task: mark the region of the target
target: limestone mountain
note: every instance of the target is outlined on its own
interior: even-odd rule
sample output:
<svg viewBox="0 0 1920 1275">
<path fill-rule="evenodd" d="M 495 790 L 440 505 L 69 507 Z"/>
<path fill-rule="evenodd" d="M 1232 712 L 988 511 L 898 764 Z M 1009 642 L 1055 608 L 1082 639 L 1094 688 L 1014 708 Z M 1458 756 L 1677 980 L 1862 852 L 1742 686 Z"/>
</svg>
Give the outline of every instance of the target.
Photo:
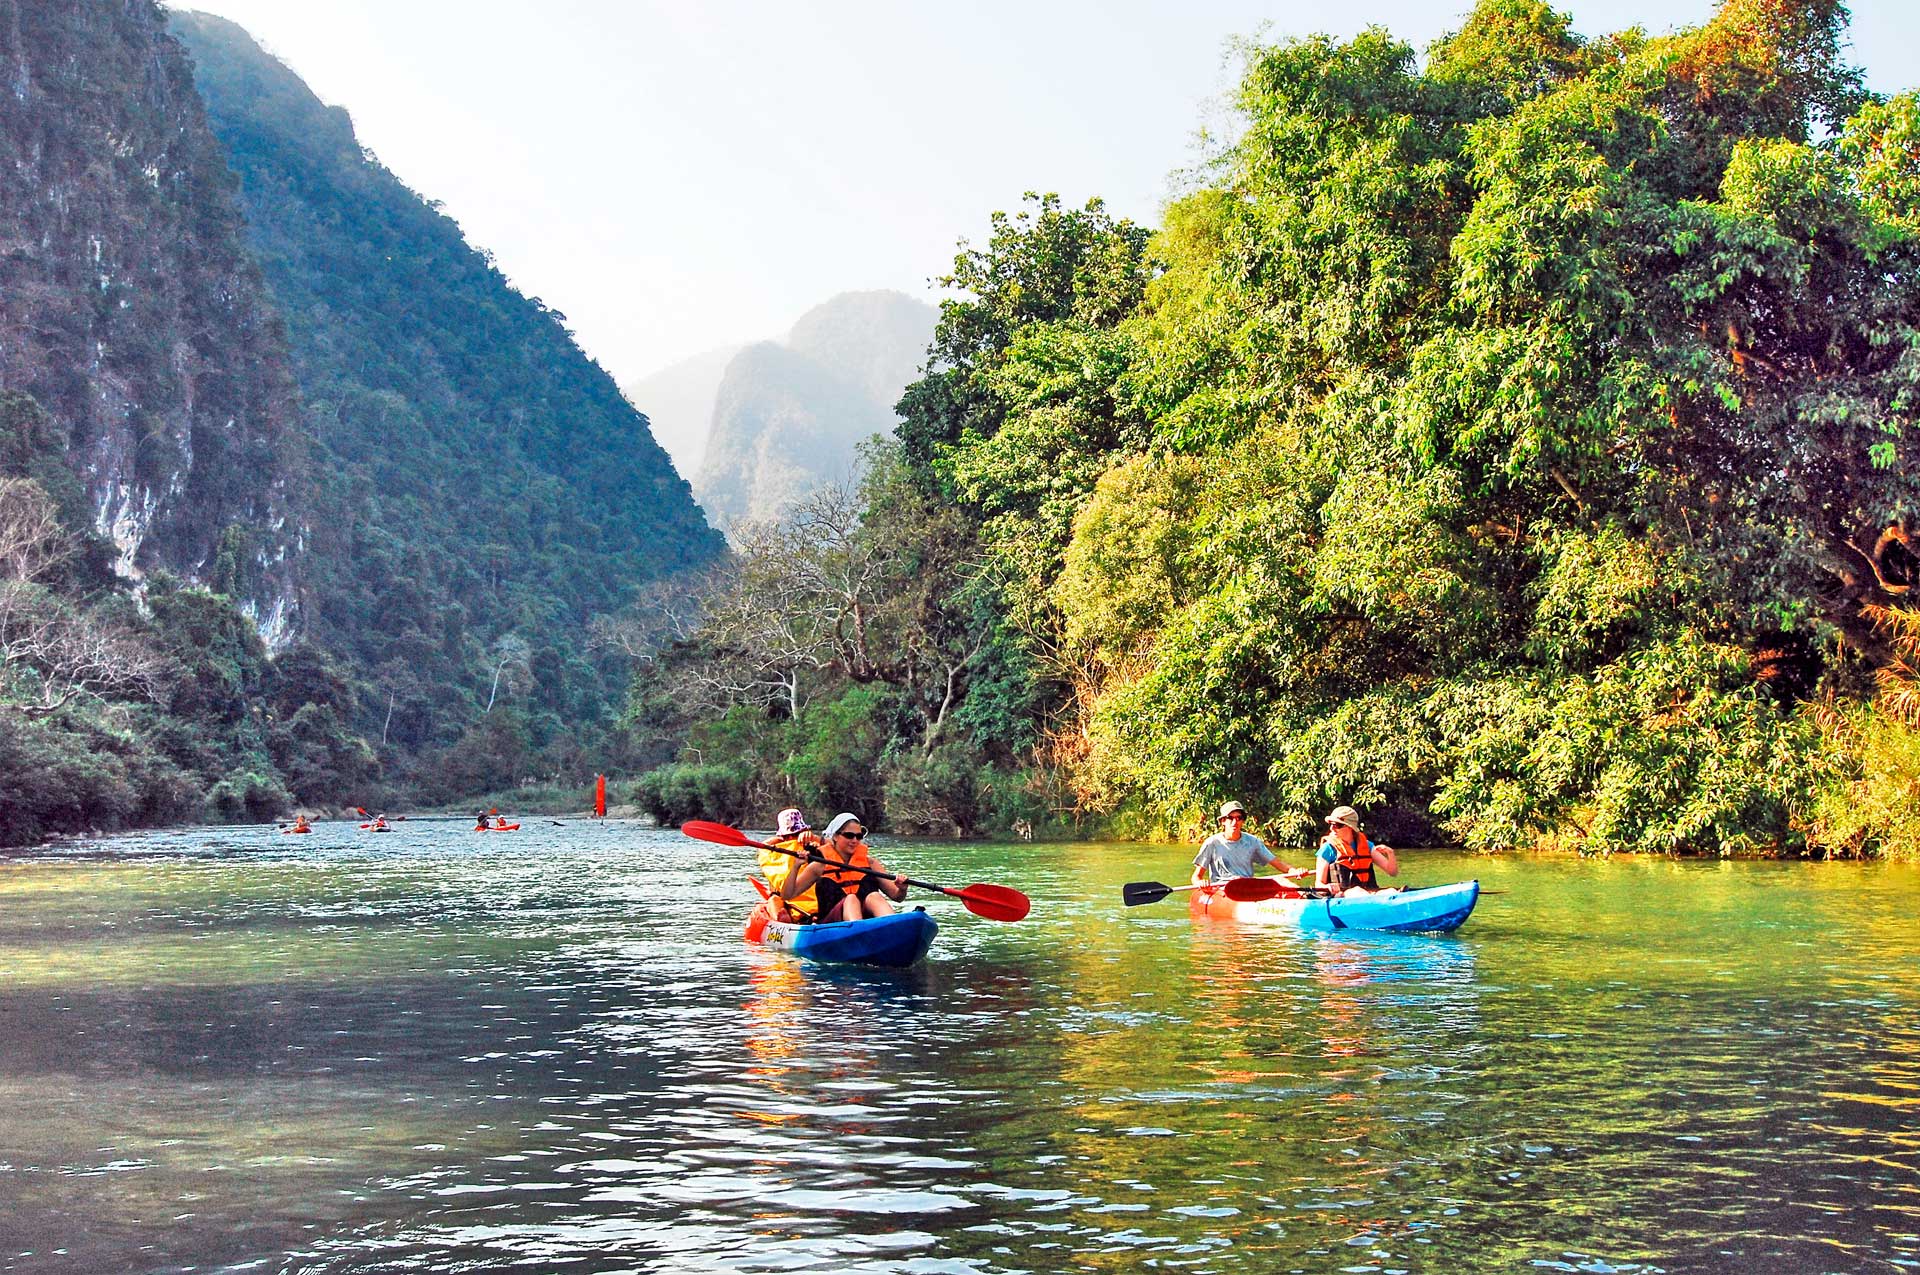
<svg viewBox="0 0 1920 1275">
<path fill-rule="evenodd" d="M 92 530 L 119 578 L 137 585 L 158 568 L 190 581 L 221 580 L 276 647 L 290 638 L 300 621 L 298 570 L 308 538 L 298 480 L 302 456 L 295 386 L 281 329 L 246 245 L 235 183 L 193 87 L 190 65 L 151 2 L 16 3 L 0 24 L 0 301 L 0 449 L 60 497 L 69 525 Z"/>
<path fill-rule="evenodd" d="M 728 365 L 717 390 L 707 447 L 695 489 L 704 508 L 721 525 L 775 515 L 800 494 L 853 476 L 859 444 L 873 434 L 890 432 L 895 422 L 894 407 L 906 385 L 919 375 L 938 315 L 936 308 L 895 291 L 842 293 L 803 315 L 784 342 L 760 342 L 739 352 Z"/>
</svg>

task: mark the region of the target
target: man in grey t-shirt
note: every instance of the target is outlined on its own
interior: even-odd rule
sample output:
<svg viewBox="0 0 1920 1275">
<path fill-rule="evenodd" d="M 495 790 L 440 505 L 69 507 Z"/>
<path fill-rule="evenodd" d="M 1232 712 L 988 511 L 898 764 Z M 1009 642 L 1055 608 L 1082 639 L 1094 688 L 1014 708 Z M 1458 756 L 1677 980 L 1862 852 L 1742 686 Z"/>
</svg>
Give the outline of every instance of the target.
<svg viewBox="0 0 1920 1275">
<path fill-rule="evenodd" d="M 1258 836 L 1242 831 L 1246 815 L 1244 807 L 1235 800 L 1222 805 L 1219 818 L 1223 830 L 1207 838 L 1194 858 L 1193 884 L 1221 883 L 1233 878 L 1253 876 L 1261 865 L 1278 862 L 1282 875 L 1303 875 L 1309 870 L 1304 868 L 1294 869 L 1280 861 Z"/>
</svg>

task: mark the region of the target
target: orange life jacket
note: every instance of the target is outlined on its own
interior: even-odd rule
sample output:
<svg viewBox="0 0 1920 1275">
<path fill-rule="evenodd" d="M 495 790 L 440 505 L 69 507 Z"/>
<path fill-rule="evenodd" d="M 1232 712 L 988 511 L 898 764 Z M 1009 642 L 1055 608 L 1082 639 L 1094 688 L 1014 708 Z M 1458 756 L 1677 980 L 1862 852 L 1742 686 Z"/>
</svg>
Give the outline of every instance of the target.
<svg viewBox="0 0 1920 1275">
<path fill-rule="evenodd" d="M 1371 842 L 1364 833 L 1349 829 L 1354 834 L 1350 843 L 1337 834 L 1330 835 L 1327 843 L 1335 852 L 1335 866 L 1339 884 L 1343 889 L 1357 886 L 1370 890 L 1376 888 Z"/>
<path fill-rule="evenodd" d="M 868 848 L 864 842 L 856 842 L 850 857 L 841 860 L 832 846 L 825 847 L 827 861 L 822 866 L 822 875 L 835 881 L 845 892 L 857 894 L 865 884 L 880 879 L 858 869 L 871 868 L 872 861 Z"/>
</svg>

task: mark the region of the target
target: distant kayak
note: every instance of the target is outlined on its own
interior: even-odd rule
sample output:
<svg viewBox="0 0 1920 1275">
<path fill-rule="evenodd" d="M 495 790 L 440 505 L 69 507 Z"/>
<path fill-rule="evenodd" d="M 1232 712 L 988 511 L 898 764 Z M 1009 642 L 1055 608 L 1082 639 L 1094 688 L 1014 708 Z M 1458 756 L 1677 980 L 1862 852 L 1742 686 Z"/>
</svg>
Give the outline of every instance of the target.
<svg viewBox="0 0 1920 1275">
<path fill-rule="evenodd" d="M 505 832 L 518 831 L 521 826 L 518 822 L 499 826 L 477 827 L 472 831 L 479 832 Z"/>
<path fill-rule="evenodd" d="M 792 952 L 796 956 L 826 963 L 844 963 L 888 967 L 906 967 L 919 961 L 927 954 L 937 933 L 937 923 L 921 909 L 849 922 L 794 924 L 766 920 L 764 911 L 756 910 L 747 927 L 746 937 Z"/>
<path fill-rule="evenodd" d="M 281 830 L 282 835 L 287 835 L 306 834 L 310 833 L 314 830 L 310 828 L 289 828 Z"/>
<path fill-rule="evenodd" d="M 1240 903 L 1226 897 L 1218 886 L 1192 891 L 1189 911 L 1195 918 L 1224 919 L 1243 923 L 1282 926 L 1314 932 L 1353 930 L 1400 932 L 1441 932 L 1455 930 L 1470 917 L 1481 891 L 1477 880 L 1441 886 L 1339 898 L 1309 897 L 1297 894 Z"/>
</svg>

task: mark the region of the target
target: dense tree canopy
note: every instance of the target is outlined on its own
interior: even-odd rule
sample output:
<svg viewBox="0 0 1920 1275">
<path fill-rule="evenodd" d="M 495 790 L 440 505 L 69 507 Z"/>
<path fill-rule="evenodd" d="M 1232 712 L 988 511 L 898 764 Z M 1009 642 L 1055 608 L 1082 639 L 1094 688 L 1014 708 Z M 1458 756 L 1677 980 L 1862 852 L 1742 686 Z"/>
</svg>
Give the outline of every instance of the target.
<svg viewBox="0 0 1920 1275">
<path fill-rule="evenodd" d="M 1912 95 L 1874 100 L 1841 57 L 1846 11 L 1828 0 L 1728 0 L 1707 25 L 1656 39 L 1636 30 L 1591 40 L 1534 0 L 1487 0 L 1423 57 L 1384 31 L 1250 47 L 1239 99 L 1242 126 L 1153 233 L 1040 198 L 960 255 L 927 374 L 903 399 L 896 480 L 940 505 L 941 536 L 972 547 L 914 585 L 977 635 L 956 720 L 970 723 L 977 776 L 1018 786 L 1058 813 L 1101 815 L 1142 830 L 1192 827 L 1228 795 L 1264 810 L 1282 836 L 1306 832 L 1331 804 L 1372 807 L 1390 832 L 1447 836 L 1483 849 L 1557 842 L 1595 851 L 1851 851 L 1895 843 L 1894 817 L 1838 819 L 1902 777 L 1884 677 L 1912 642 L 1900 609 L 1916 581 L 1913 414 L 1920 361 L 1920 114 Z"/>
</svg>

